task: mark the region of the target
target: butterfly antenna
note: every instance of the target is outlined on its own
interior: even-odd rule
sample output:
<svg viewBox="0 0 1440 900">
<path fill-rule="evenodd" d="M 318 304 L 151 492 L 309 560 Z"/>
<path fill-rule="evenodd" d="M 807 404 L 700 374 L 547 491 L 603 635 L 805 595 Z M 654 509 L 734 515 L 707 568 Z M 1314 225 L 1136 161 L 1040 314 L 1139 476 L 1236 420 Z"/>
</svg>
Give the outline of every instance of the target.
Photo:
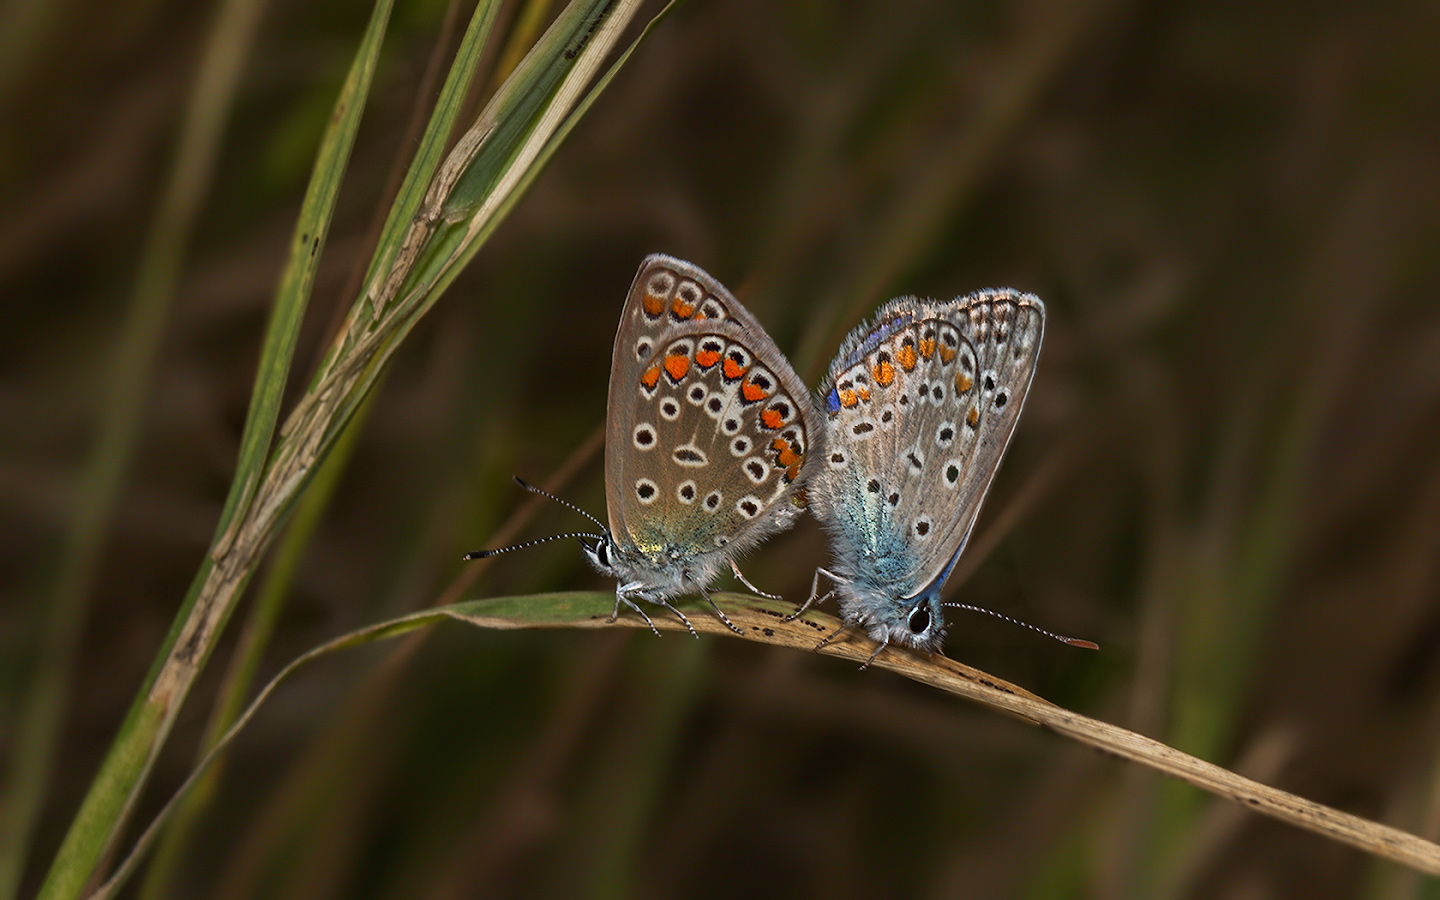
<svg viewBox="0 0 1440 900">
<path fill-rule="evenodd" d="M 944 603 L 943 606 L 988 614 L 997 618 L 1042 634 L 1069 645 L 1086 649 L 1099 650 L 1099 645 L 1091 641 L 1064 636 L 989 609 L 961 603 Z"/>
<path fill-rule="evenodd" d="M 608 532 L 607 525 L 588 512 L 569 502 L 521 479 L 517 476 L 511 476 L 516 484 L 523 489 L 547 498 L 564 506 L 588 518 L 603 530 Z"/>
<path fill-rule="evenodd" d="M 497 555 L 527 548 L 552 541 L 573 538 L 590 538 L 600 540 L 604 540 L 604 535 L 585 532 L 573 532 L 551 536 L 491 550 L 481 550 L 468 553 L 461 559 L 466 560 L 474 560 L 483 559 Z"/>
</svg>

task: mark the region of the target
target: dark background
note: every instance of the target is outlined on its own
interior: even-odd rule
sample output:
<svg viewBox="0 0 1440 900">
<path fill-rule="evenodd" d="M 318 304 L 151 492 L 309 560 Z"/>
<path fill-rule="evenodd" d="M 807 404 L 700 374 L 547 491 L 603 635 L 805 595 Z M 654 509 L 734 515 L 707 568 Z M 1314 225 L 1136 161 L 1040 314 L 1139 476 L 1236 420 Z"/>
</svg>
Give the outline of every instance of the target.
<svg viewBox="0 0 1440 900">
<path fill-rule="evenodd" d="M 602 426 L 612 329 L 642 255 L 661 250 L 696 262 L 734 289 L 813 385 L 845 332 L 893 294 L 950 296 L 997 284 L 1039 293 L 1050 312 L 1044 350 L 1021 425 L 949 595 L 1101 644 L 1085 653 L 983 616 L 952 612 L 947 653 L 1075 710 L 1130 728 L 1283 789 L 1431 837 L 1440 832 L 1440 463 L 1440 69 L 1440 8 L 1434 4 L 793 2 L 688 2 L 643 45 L 501 229 L 403 346 L 376 394 L 332 503 L 304 555 L 262 674 L 344 630 L 434 603 L 524 498 L 508 477 L 549 478 Z M 1399 869 L 882 671 L 729 639 L 615 631 L 491 633 L 450 625 L 398 653 L 390 644 L 328 658 L 282 690 L 242 737 L 169 895 L 179 897 L 767 896 L 1200 897 L 1423 896 Z M 10 338 L 0 363 L 0 632 L 8 710 L 20 694 L 112 370 L 112 353 L 209 24 L 209 5 L 136 0 L 58 7 L 52 33 L 5 75 L 0 150 L 0 291 Z M 211 536 L 233 468 L 266 315 L 318 138 L 369 8 L 331 2 L 272 6 L 255 40 L 155 363 L 138 448 L 104 546 L 24 894 L 33 892 L 172 619 Z M 355 274 L 404 137 L 444 6 L 400 3 L 321 269 L 292 380 L 303 384 Z M 499 559 L 464 597 L 608 586 L 567 542 Z M 235 634 L 229 634 L 189 700 L 139 812 L 145 822 L 186 773 Z M 798 600 L 827 550 L 808 519 L 748 558 L 751 580 Z M 564 495 L 601 514 L 604 476 L 592 452 Z M 582 526 L 575 514 L 547 506 L 522 531 L 530 538 Z"/>
</svg>

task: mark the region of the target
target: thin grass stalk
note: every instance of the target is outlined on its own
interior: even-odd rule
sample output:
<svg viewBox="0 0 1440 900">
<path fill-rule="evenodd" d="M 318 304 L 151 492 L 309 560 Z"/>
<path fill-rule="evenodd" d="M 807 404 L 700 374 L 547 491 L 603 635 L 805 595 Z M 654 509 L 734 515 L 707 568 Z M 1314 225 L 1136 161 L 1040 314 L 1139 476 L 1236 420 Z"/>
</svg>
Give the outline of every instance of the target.
<svg viewBox="0 0 1440 900">
<path fill-rule="evenodd" d="M 231 725 L 242 707 L 285 600 L 293 574 L 348 460 L 349 454 L 366 418 L 367 403 L 343 433 L 334 453 L 323 463 L 318 482 L 303 498 L 272 569 L 251 610 L 198 751 L 201 757 Z M 474 10 L 466 33 L 460 44 L 418 150 L 395 189 L 396 196 L 433 172 L 447 135 L 452 131 L 465 92 L 472 81 L 497 15 L 498 3 L 481 3 Z M 220 772 L 220 766 L 199 785 L 161 841 L 141 889 L 141 897 L 156 898 L 166 895 L 166 887 L 185 852 L 188 838 L 215 792 Z M 438 65 L 432 65 L 416 91 L 419 98 L 429 98 L 438 75 Z M 448 43 L 458 5 L 452 2 L 438 40 L 442 45 Z M 422 133 L 418 117 L 414 131 Z M 438 48 L 433 63 L 441 61 Z"/>
<path fill-rule="evenodd" d="M 197 753 L 197 763 L 233 725 L 242 711 L 288 595 L 302 559 L 345 471 L 365 418 L 366 405 L 323 463 L 313 484 L 297 505 L 264 580 L 255 597 L 219 691 Z M 213 799 L 224 769 L 223 759 L 215 763 L 176 812 L 175 817 L 163 835 L 140 890 L 140 897 L 156 900 L 168 896 L 171 883 L 204 814 Z"/>
</svg>

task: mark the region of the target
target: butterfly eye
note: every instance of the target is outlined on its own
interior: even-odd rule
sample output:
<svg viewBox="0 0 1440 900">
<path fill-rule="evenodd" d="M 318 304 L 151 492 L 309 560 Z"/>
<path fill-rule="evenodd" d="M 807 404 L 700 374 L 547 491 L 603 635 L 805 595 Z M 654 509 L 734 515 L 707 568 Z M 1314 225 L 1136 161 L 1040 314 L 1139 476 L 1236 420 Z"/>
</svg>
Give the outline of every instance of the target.
<svg viewBox="0 0 1440 900">
<path fill-rule="evenodd" d="M 919 606 L 910 614 L 908 625 L 913 634 L 920 634 L 926 631 L 930 624 L 931 618 L 928 609 L 924 606 Z"/>
<path fill-rule="evenodd" d="M 584 552 L 597 566 L 607 570 L 611 568 L 611 560 L 608 541 L 602 538 L 585 538 L 581 537 L 579 542 Z"/>
</svg>

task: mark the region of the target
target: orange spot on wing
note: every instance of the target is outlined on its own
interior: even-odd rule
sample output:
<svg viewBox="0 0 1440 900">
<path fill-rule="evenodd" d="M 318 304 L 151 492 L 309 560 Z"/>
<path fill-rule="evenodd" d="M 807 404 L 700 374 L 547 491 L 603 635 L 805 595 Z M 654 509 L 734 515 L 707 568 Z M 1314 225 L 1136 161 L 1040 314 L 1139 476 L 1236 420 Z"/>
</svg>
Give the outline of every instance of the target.
<svg viewBox="0 0 1440 900">
<path fill-rule="evenodd" d="M 776 429 L 782 427 L 784 423 L 784 417 L 778 412 L 772 408 L 763 411 L 760 415 L 760 419 L 763 425 L 770 429 Z"/>
<path fill-rule="evenodd" d="M 968 392 L 973 385 L 973 381 L 968 375 L 963 372 L 957 372 L 955 379 L 955 385 L 957 392 L 962 393 Z"/>
<path fill-rule="evenodd" d="M 859 401 L 855 391 L 847 389 L 837 392 L 841 405 L 846 408 L 852 408 L 858 405 Z"/>
<path fill-rule="evenodd" d="M 770 395 L 765 391 L 748 380 L 741 387 L 742 398 L 747 402 L 756 402 L 766 398 Z"/>
<path fill-rule="evenodd" d="M 930 359 L 935 352 L 936 342 L 934 338 L 924 338 L 920 344 L 920 353 L 923 358 Z"/>
<path fill-rule="evenodd" d="M 877 384 L 883 387 L 887 387 L 894 381 L 895 373 L 894 366 L 887 360 L 882 360 L 875 365 L 872 370 L 872 374 Z"/>
<path fill-rule="evenodd" d="M 861 400 L 868 403 L 871 399 L 870 392 L 866 389 L 862 388 L 858 390 L 858 395 Z"/>
<path fill-rule="evenodd" d="M 642 301 L 643 310 L 652 318 L 659 316 L 665 308 L 665 298 L 661 296 L 653 294 L 647 292 Z"/>
<path fill-rule="evenodd" d="M 972 427 L 978 426 L 979 416 L 978 408 L 972 406 L 967 414 L 966 419 L 967 423 Z"/>
<path fill-rule="evenodd" d="M 901 366 L 907 371 L 912 370 L 915 366 L 917 361 L 915 347 L 911 344 L 907 343 L 902 345 L 897 355 L 897 358 Z"/>
<path fill-rule="evenodd" d="M 671 305 L 672 312 L 680 319 L 689 319 L 694 315 L 696 308 L 695 304 L 686 302 L 678 293 Z"/>
<path fill-rule="evenodd" d="M 720 360 L 720 353 L 717 351 L 700 349 L 696 354 L 695 361 L 702 368 L 707 369 L 715 365 Z"/>
<path fill-rule="evenodd" d="M 802 455 L 796 453 L 792 443 L 784 438 L 776 438 L 772 443 L 772 449 L 778 451 L 777 461 L 780 465 L 791 469 L 794 473 L 803 459 Z"/>
<path fill-rule="evenodd" d="M 954 348 L 942 345 L 939 351 L 942 362 L 948 364 L 955 358 L 956 352 Z"/>
<path fill-rule="evenodd" d="M 742 366 L 732 358 L 727 357 L 724 362 L 723 367 L 723 374 L 725 379 L 731 381 L 735 380 L 741 377 L 748 371 L 748 367 Z"/>
<path fill-rule="evenodd" d="M 686 355 L 680 354 L 666 355 L 664 362 L 665 370 L 672 380 L 679 382 L 688 372 L 690 361 Z"/>
<path fill-rule="evenodd" d="M 784 476 L 787 482 L 793 482 L 798 478 L 799 472 L 799 465 L 794 465 L 787 469 L 785 476 Z M 808 497 L 805 502 L 798 503 L 797 505 L 804 506 L 808 501 Z"/>
<path fill-rule="evenodd" d="M 648 389 L 654 389 L 658 382 L 660 375 L 660 365 L 653 365 L 641 375 L 641 383 Z"/>
</svg>

